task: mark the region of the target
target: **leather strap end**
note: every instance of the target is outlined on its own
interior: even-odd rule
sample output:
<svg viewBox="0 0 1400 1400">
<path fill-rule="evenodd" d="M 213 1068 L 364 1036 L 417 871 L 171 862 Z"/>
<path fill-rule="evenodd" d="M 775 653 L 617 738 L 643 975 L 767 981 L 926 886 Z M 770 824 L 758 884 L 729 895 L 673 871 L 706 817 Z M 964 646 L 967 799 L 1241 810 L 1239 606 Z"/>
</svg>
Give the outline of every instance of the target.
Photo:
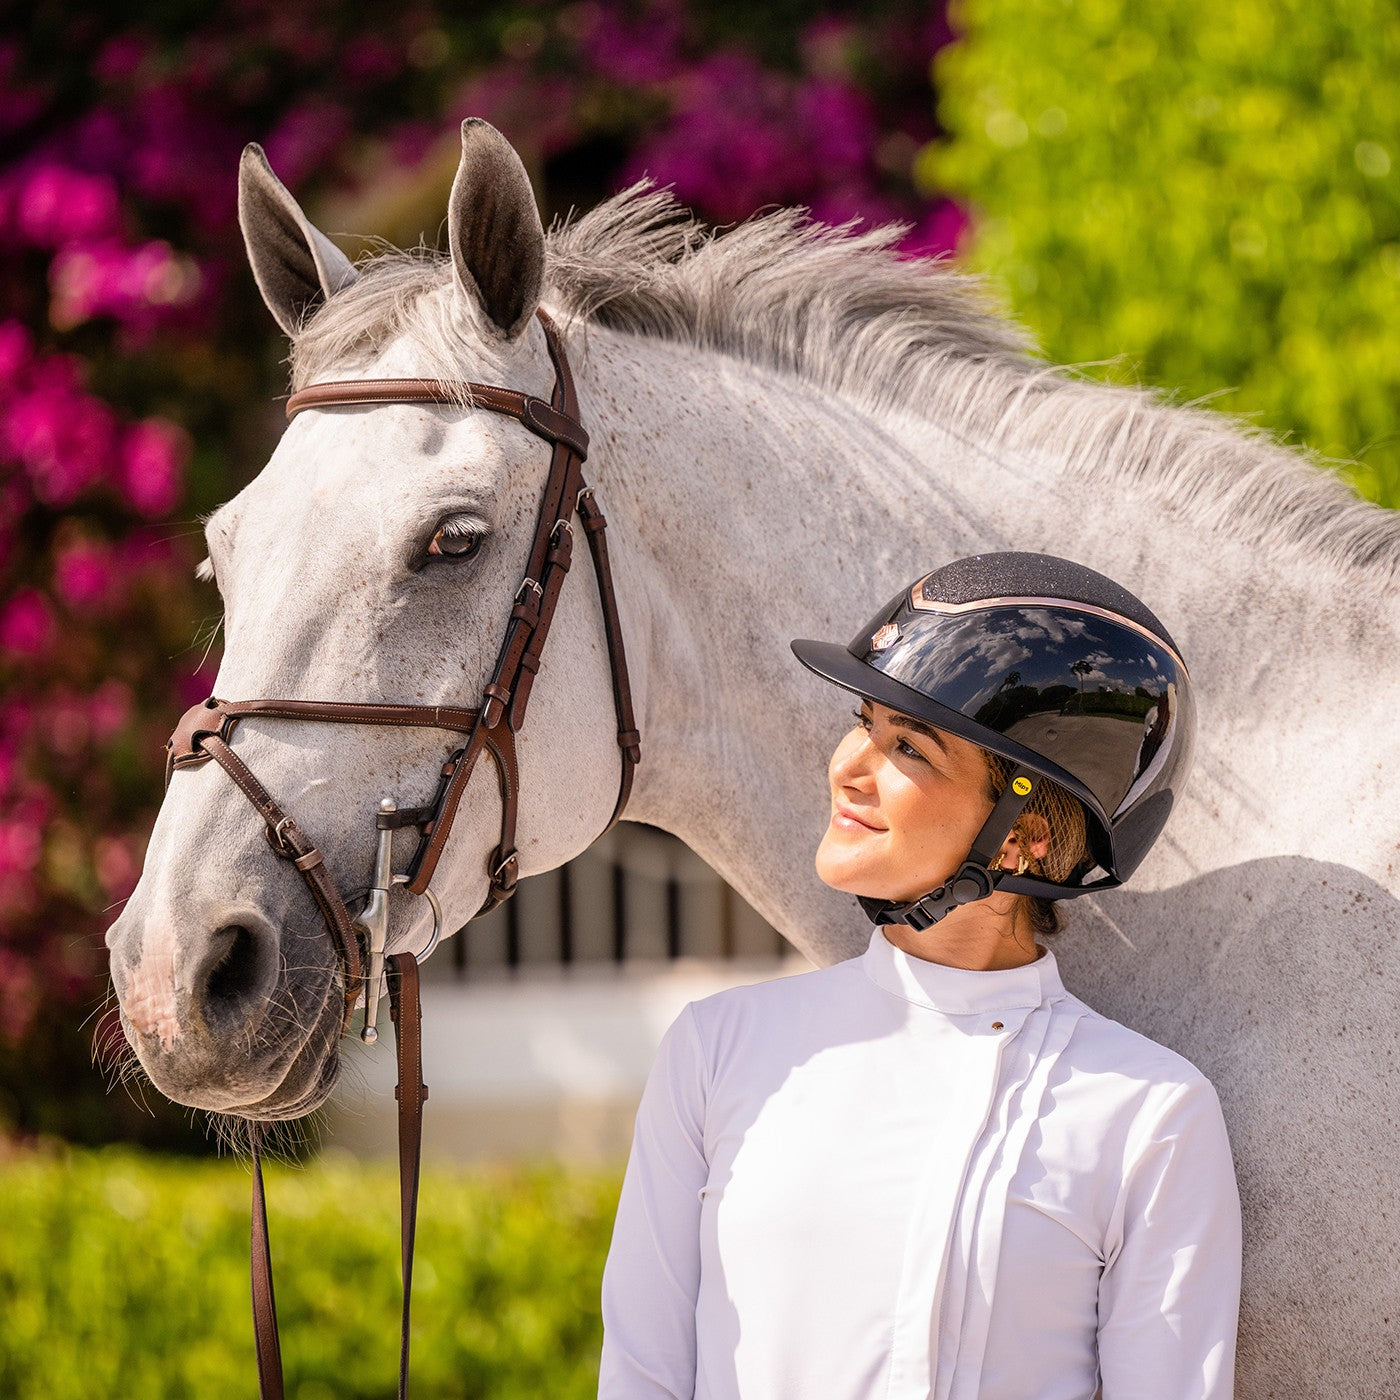
<svg viewBox="0 0 1400 1400">
<path fill-rule="evenodd" d="M 571 567 L 573 543 L 571 528 L 559 528 L 559 524 L 568 527 L 568 521 L 560 521 L 551 537 L 551 545 L 546 557 L 547 564 L 566 572 Z"/>
<path fill-rule="evenodd" d="M 481 709 L 482 724 L 485 729 L 490 730 L 497 727 L 511 699 L 511 691 L 493 683 L 486 686 L 484 692 L 487 698 Z"/>
<path fill-rule="evenodd" d="M 588 433 L 578 420 L 538 398 L 526 396 L 520 421 L 534 433 L 552 444 L 561 443 L 568 447 L 581 461 L 586 460 L 589 443 Z"/>
<path fill-rule="evenodd" d="M 538 627 L 540 620 L 540 610 L 539 603 L 535 595 L 527 594 L 527 599 L 516 602 L 512 608 L 510 616 L 532 630 Z"/>
</svg>

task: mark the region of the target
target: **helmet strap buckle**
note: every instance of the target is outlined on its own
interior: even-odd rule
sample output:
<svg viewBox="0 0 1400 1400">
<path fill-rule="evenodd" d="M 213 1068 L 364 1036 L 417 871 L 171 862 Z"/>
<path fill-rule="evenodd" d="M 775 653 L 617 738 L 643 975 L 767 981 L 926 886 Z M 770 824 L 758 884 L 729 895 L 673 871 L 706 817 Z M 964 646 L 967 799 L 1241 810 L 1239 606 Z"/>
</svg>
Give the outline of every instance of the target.
<svg viewBox="0 0 1400 1400">
<path fill-rule="evenodd" d="M 1025 765 L 1017 765 L 1008 780 L 1006 787 L 982 826 L 968 855 L 954 876 L 943 885 L 915 901 L 904 903 L 859 896 L 859 903 L 874 925 L 903 924 L 921 933 L 939 922 L 956 908 L 986 898 L 995 890 L 1006 872 L 997 865 L 1001 847 L 1042 779 L 1040 774 Z"/>
</svg>

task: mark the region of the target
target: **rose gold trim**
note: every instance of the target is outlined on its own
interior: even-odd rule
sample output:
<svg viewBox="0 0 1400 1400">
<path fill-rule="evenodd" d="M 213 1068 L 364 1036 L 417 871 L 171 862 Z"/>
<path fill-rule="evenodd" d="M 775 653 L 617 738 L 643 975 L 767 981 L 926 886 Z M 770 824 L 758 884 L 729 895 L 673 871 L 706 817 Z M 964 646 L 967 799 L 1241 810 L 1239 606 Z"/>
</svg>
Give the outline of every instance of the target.
<svg viewBox="0 0 1400 1400">
<path fill-rule="evenodd" d="M 924 580 L 920 579 L 910 590 L 909 605 L 915 610 L 949 614 L 957 614 L 995 606 L 1054 606 L 1087 613 L 1116 623 L 1137 633 L 1145 639 L 1167 651 L 1181 670 L 1189 677 L 1189 671 L 1183 659 L 1172 646 L 1161 637 L 1135 621 L 1121 614 L 1090 604 L 1056 597 L 1036 596 L 998 596 L 957 604 L 923 599 L 919 594 Z"/>
</svg>

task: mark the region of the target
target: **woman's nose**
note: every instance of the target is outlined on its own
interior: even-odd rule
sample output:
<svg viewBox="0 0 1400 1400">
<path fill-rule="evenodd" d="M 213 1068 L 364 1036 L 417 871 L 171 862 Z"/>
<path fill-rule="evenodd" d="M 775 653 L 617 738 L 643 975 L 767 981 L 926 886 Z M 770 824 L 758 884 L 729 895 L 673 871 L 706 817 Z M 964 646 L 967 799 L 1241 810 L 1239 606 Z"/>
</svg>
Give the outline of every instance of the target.
<svg viewBox="0 0 1400 1400">
<path fill-rule="evenodd" d="M 867 787 L 871 784 L 873 771 L 872 758 L 876 752 L 868 731 L 858 725 L 845 736 L 834 751 L 830 765 L 830 777 L 833 786 Z"/>
</svg>

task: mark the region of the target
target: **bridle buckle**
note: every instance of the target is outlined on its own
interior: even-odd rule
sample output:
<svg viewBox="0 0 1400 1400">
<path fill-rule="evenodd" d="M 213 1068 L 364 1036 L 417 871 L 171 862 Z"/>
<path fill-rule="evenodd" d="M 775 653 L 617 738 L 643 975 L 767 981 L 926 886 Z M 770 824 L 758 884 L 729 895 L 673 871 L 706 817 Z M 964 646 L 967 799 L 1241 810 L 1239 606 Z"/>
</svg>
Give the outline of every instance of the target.
<svg viewBox="0 0 1400 1400">
<path fill-rule="evenodd" d="M 286 833 L 289 828 L 295 829 L 294 819 L 289 815 L 285 815 L 272 827 L 266 827 L 265 832 L 268 843 L 280 858 L 294 861 L 300 853 L 296 847 L 288 838 Z"/>
</svg>

